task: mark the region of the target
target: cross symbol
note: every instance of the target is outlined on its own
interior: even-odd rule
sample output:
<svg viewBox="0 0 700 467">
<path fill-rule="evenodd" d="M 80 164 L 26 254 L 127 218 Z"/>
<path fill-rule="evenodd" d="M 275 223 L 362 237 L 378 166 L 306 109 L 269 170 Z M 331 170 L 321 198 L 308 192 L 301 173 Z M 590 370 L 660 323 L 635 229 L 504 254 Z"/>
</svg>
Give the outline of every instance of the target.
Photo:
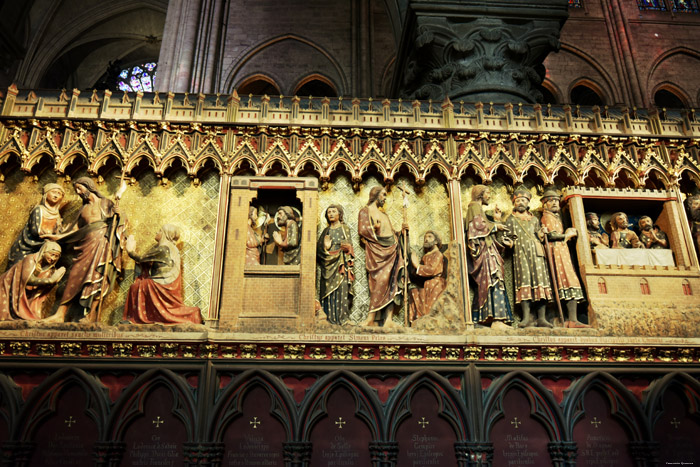
<svg viewBox="0 0 700 467">
<path fill-rule="evenodd" d="M 253 417 L 253 421 L 252 419 L 249 423 L 249 424 L 253 425 L 253 428 L 256 429 L 258 424 L 259 426 L 261 423 L 262 422 L 258 421 L 257 417 Z"/>
<path fill-rule="evenodd" d="M 594 417 L 594 418 L 590 423 L 594 425 L 596 429 L 598 428 L 601 423 L 602 425 L 602 421 L 600 421 L 596 418 L 598 417 Z"/>
<path fill-rule="evenodd" d="M 518 430 L 519 425 L 523 424 L 521 423 L 523 422 L 519 421 L 517 417 L 513 417 L 515 418 L 510 422 L 512 426 L 513 424 L 516 430 L 517 428 Z"/>
<path fill-rule="evenodd" d="M 335 422 L 336 425 L 338 425 L 339 429 L 342 429 L 344 424 L 347 422 L 343 421 L 342 417 L 338 417 L 340 418 L 336 421 Z"/>
<path fill-rule="evenodd" d="M 156 420 L 153 420 L 152 423 L 156 425 L 156 428 L 160 428 L 158 427 L 162 424 L 164 424 L 164 420 L 161 419 L 160 416 L 157 416 Z"/>
<path fill-rule="evenodd" d="M 679 422 L 675 416 L 670 423 L 673 425 L 674 425 L 675 429 L 678 429 L 679 424 L 680 426 L 680 420 Z"/>
<path fill-rule="evenodd" d="M 69 418 L 65 420 L 64 419 L 64 423 L 68 425 L 68 428 L 71 428 L 72 424 L 75 424 L 76 422 L 76 420 L 71 416 L 69 416 Z"/>
<path fill-rule="evenodd" d="M 421 425 L 423 429 L 429 424 L 429 421 L 426 421 L 425 418 L 426 417 L 422 417 L 420 421 L 417 422 Z"/>
</svg>

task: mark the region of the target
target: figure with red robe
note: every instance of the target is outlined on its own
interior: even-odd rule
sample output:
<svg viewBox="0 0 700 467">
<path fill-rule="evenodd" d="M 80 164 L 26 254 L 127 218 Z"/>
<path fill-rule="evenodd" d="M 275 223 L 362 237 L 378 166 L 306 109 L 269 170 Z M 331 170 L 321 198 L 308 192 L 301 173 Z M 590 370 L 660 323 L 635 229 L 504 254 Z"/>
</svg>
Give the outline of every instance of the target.
<svg viewBox="0 0 700 467">
<path fill-rule="evenodd" d="M 62 227 L 62 220 L 59 209 L 65 197 L 65 191 L 60 185 L 53 183 L 49 183 L 43 186 L 43 195 L 41 203 L 34 207 L 30 213 L 28 221 L 12 245 L 8 257 L 8 269 L 29 254 L 38 252 L 47 236 L 59 233 Z"/>
<path fill-rule="evenodd" d="M 484 212 L 482 207 L 489 204 L 491 194 L 489 188 L 483 185 L 477 185 L 472 188 L 471 195 L 471 201 L 468 206 L 466 222 L 468 250 L 467 254 L 468 270 L 477 286 L 472 307 L 473 321 L 481 325 L 489 325 L 493 323 L 510 324 L 514 320 L 505 288 L 504 276 L 504 263 L 501 254 L 505 246 L 512 246 L 512 242 L 507 236 L 499 240 L 497 233 L 508 229 L 501 223 L 489 220 Z"/>
<path fill-rule="evenodd" d="M 368 281 L 370 296 L 369 312 L 364 325 L 369 326 L 377 325 L 381 323 L 386 327 L 396 326 L 393 320 L 396 307 L 400 306 L 402 298 L 402 286 L 404 267 L 404 260 L 400 240 L 400 232 L 394 231 L 389 217 L 382 209 L 385 204 L 387 196 L 386 190 L 381 187 L 373 187 L 370 191 L 368 204 L 361 209 L 358 216 L 358 233 L 364 243 L 365 251 L 365 265 L 368 276 Z M 402 230 L 407 231 L 408 227 L 404 225 Z"/>
<path fill-rule="evenodd" d="M 433 231 L 427 231 L 424 236 L 424 241 L 423 245 L 424 255 L 419 259 L 415 253 L 411 252 L 411 263 L 415 271 L 414 278 L 410 290 L 409 313 L 409 322 L 411 323 L 420 317 L 428 315 L 434 303 L 446 288 L 445 272 L 445 257 L 440 249 L 442 245 L 439 235 Z"/>
<path fill-rule="evenodd" d="M 583 291 L 573 265 L 567 242 L 576 237 L 578 232 L 572 227 L 564 229 L 560 213 L 560 195 L 554 190 L 550 189 L 545 191 L 542 198 L 543 212 L 541 223 L 548 240 L 548 254 L 552 260 L 554 269 L 551 273 L 553 286 L 557 287 L 560 302 L 567 308 L 568 320 L 564 323 L 564 327 L 576 328 L 589 327 L 577 320 L 577 303 L 584 300 Z"/>
<path fill-rule="evenodd" d="M 181 272 L 181 258 L 176 243 L 180 237 L 180 228 L 171 224 L 165 224 L 155 237 L 157 244 L 153 245 L 145 254 L 139 255 L 135 252 L 136 244 L 134 236 L 129 237 L 126 244 L 127 253 L 136 263 L 137 267 L 135 271 L 138 276 L 130 287 L 124 309 L 124 320 L 137 324 L 151 324 L 158 323 L 167 324 L 188 323 L 201 324 L 202 320 L 199 307 L 185 306 L 183 299 L 183 288 Z"/>
<path fill-rule="evenodd" d="M 65 273 L 65 267 L 55 268 L 61 254 L 61 248 L 56 242 L 46 241 L 42 245 L 38 252 L 29 254 L 9 268 L 5 273 L 0 276 L 0 320 L 13 320 L 17 319 L 32 320 L 42 320 L 42 307 L 51 289 L 58 283 Z"/>
</svg>

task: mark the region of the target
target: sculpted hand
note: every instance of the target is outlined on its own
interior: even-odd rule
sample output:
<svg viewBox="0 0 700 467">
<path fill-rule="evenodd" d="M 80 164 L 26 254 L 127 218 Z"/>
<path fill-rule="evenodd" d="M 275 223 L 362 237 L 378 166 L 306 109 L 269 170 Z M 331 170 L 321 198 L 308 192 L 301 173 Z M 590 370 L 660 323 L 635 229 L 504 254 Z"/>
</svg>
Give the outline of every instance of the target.
<svg viewBox="0 0 700 467">
<path fill-rule="evenodd" d="M 56 270 L 52 276 L 52 282 L 58 282 L 64 275 L 66 271 L 66 267 L 61 267 L 57 269 Z"/>
<path fill-rule="evenodd" d="M 571 239 L 575 237 L 577 237 L 577 232 L 575 228 L 568 228 L 565 233 L 565 241 L 569 241 Z"/>
<path fill-rule="evenodd" d="M 279 232 L 275 231 L 274 233 L 273 231 L 273 241 L 277 244 L 279 245 L 283 243 L 281 235 L 280 236 Z"/>
<path fill-rule="evenodd" d="M 408 223 L 403 223 L 402 226 L 402 230 L 405 231 L 409 231 L 409 227 Z"/>
<path fill-rule="evenodd" d="M 328 251 L 329 250 L 330 250 L 332 243 L 330 235 L 326 235 L 324 238 L 324 250 Z"/>
<path fill-rule="evenodd" d="M 378 233 L 380 231 L 381 227 L 381 221 L 377 219 L 377 220 L 374 221 L 373 227 L 375 231 L 376 232 Z"/>
<path fill-rule="evenodd" d="M 114 204 L 112 208 L 113 214 L 115 215 L 119 215 L 120 213 L 120 209 L 118 205 L 116 204 Z"/>
<path fill-rule="evenodd" d="M 513 240 L 509 237 L 504 237 L 502 241 L 504 245 L 508 247 L 512 247 L 513 245 Z"/>
<path fill-rule="evenodd" d="M 350 253 L 351 249 L 351 245 L 348 243 L 341 243 L 341 245 L 340 246 L 342 251 L 346 253 Z"/>
</svg>

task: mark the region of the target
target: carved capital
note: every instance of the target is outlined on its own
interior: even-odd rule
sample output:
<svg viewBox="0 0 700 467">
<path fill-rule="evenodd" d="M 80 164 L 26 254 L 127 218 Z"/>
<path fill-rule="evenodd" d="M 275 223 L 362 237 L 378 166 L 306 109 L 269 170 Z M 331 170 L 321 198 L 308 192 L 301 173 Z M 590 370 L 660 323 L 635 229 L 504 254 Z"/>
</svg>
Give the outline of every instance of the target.
<svg viewBox="0 0 700 467">
<path fill-rule="evenodd" d="M 469 102 L 537 102 L 542 96 L 538 89 L 545 75 L 544 60 L 549 53 L 560 49 L 559 34 L 568 13 L 566 0 L 545 0 L 529 6 L 518 0 L 501 1 L 497 7 L 487 2 L 425 2 L 414 0 L 410 5 L 410 16 L 400 49 L 393 92 L 403 98 L 441 100 L 448 96 L 452 101 L 463 100 Z"/>
</svg>

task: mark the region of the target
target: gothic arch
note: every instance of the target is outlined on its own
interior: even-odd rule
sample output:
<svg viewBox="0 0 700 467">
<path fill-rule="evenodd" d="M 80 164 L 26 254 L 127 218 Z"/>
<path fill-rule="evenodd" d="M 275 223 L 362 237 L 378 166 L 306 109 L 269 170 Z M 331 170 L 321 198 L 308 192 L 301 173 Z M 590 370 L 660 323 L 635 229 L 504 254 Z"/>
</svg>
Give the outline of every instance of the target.
<svg viewBox="0 0 700 467">
<path fill-rule="evenodd" d="M 655 105 L 655 96 L 658 91 L 667 91 L 675 95 L 684 103 L 685 107 L 689 107 L 692 100 L 691 96 L 681 87 L 671 82 L 667 81 L 663 81 L 655 85 L 651 91 L 650 95 L 648 97 L 651 104 Z"/>
<path fill-rule="evenodd" d="M 285 34 L 265 41 L 253 46 L 241 54 L 233 60 L 234 66 L 231 66 L 227 71 L 223 73 L 224 78 L 224 89 L 230 93 L 233 88 L 233 83 L 241 69 L 256 55 L 260 53 L 267 48 L 284 41 L 295 41 L 310 47 L 317 51 L 326 58 L 336 72 L 341 81 L 338 88 L 339 95 L 344 95 L 349 86 L 344 72 L 339 62 L 327 51 L 313 41 L 293 34 Z"/>
<path fill-rule="evenodd" d="M 30 88 L 37 88 L 40 80 L 54 61 L 68 51 L 74 48 L 77 34 L 82 33 L 99 24 L 126 13 L 142 9 L 147 9 L 165 14 L 167 7 L 163 2 L 151 2 L 143 0 L 126 0 L 118 3 L 110 3 L 111 9 L 97 7 L 83 10 L 82 14 L 69 23 L 64 25 L 63 30 L 68 31 L 76 31 L 76 35 L 71 36 L 67 35 L 57 36 L 55 40 L 45 41 L 46 27 L 52 24 L 52 20 L 45 20 L 41 25 L 34 38 L 33 43 L 29 44 L 27 56 L 32 58 L 22 61 L 16 77 L 17 81 Z M 54 11 L 48 14 L 51 19 L 61 7 L 56 5 Z"/>
<path fill-rule="evenodd" d="M 207 423 L 208 437 L 216 442 L 222 442 L 225 430 L 232 421 L 241 413 L 246 395 L 253 389 L 257 387 L 264 389 L 270 398 L 271 404 L 270 413 L 277 419 L 285 429 L 288 441 L 296 438 L 298 421 L 295 409 L 296 405 L 289 392 L 288 388 L 281 383 L 279 379 L 266 371 L 255 369 L 246 371 L 235 377 L 225 390 L 218 396 L 218 400 L 211 411 L 210 419 Z"/>
<path fill-rule="evenodd" d="M 20 420 L 19 416 L 22 404 L 22 395 L 21 388 L 6 374 L 0 372 L 0 415 L 6 424 L 8 434 L 13 433 L 13 428 Z"/>
<path fill-rule="evenodd" d="M 578 86 L 584 86 L 595 92 L 601 99 L 605 105 L 609 105 L 611 102 L 610 96 L 598 82 L 590 77 L 582 76 L 572 81 L 569 86 L 567 92 L 567 100 L 570 100 L 571 96 L 571 92 Z"/>
<path fill-rule="evenodd" d="M 618 88 L 614 85 L 615 81 L 613 78 L 603 65 L 598 62 L 595 58 L 572 44 L 562 43 L 561 46 L 561 50 L 569 53 L 585 62 L 598 72 L 601 77 L 604 81 L 605 87 L 610 92 L 603 92 L 608 98 L 607 103 L 620 102 L 623 100 L 617 93 Z M 569 98 L 570 90 L 574 87 L 570 85 L 568 88 L 567 99 Z M 581 77 L 570 82 L 573 83 L 580 81 Z"/>
<path fill-rule="evenodd" d="M 306 84 L 312 81 L 318 81 L 329 86 L 338 96 L 342 95 L 338 92 L 338 86 L 334 83 L 332 79 L 319 72 L 315 72 L 310 74 L 299 79 L 290 89 L 293 91 L 290 93 L 296 96 L 301 88 Z M 317 96 L 320 97 L 330 97 L 328 96 Z"/>
<path fill-rule="evenodd" d="M 109 414 L 108 403 L 108 390 L 95 377 L 76 367 L 64 367 L 49 376 L 38 386 L 32 390 L 19 416 L 12 438 L 29 440 L 41 423 L 48 417 L 55 412 L 60 394 L 72 386 L 77 386 L 83 391 L 86 397 L 86 405 L 83 409 L 94 422 L 99 432 L 98 439 L 105 439 L 105 423 Z"/>
<path fill-rule="evenodd" d="M 672 372 L 659 379 L 655 380 L 645 392 L 643 400 L 643 406 L 651 429 L 653 429 L 662 412 L 663 398 L 667 391 L 675 387 L 679 388 L 685 397 L 685 401 L 690 405 L 691 413 L 700 416 L 700 382 L 684 372 Z"/>
<path fill-rule="evenodd" d="M 349 391 L 355 401 L 355 412 L 365 423 L 369 429 L 374 440 L 384 439 L 386 433 L 382 421 L 382 413 L 381 404 L 376 394 L 369 386 L 365 380 L 353 373 L 343 370 L 337 370 L 326 375 L 315 383 L 306 395 L 299 411 L 299 420 L 304 422 L 298 431 L 300 440 L 306 441 L 310 440 L 312 430 L 314 426 L 326 413 L 328 399 L 335 389 L 342 387 Z"/>
<path fill-rule="evenodd" d="M 420 389 L 425 388 L 432 392 L 435 396 L 439 407 L 439 414 L 446 420 L 453 430 L 458 440 L 465 440 L 471 438 L 473 430 L 468 423 L 468 410 L 463 399 L 457 390 L 452 386 L 448 380 L 431 370 L 425 370 L 416 372 L 401 382 L 392 392 L 387 402 L 386 419 L 386 433 L 390 440 L 396 440 L 397 431 L 403 420 L 409 417 L 411 413 L 411 403 L 415 393 Z"/>
<path fill-rule="evenodd" d="M 552 442 L 562 441 L 570 435 L 566 431 L 566 426 L 562 412 L 552 393 L 536 378 L 527 372 L 519 371 L 514 371 L 503 376 L 492 383 L 488 388 L 484 402 L 484 416 L 482 420 L 484 426 L 480 428 L 485 438 L 489 440 L 491 430 L 496 421 L 503 417 L 503 400 L 510 390 L 519 390 L 524 393 L 530 403 L 530 412 L 540 423 L 544 427 Z"/>
<path fill-rule="evenodd" d="M 648 90 L 655 86 L 652 85 L 654 75 L 659 67 L 665 62 L 678 55 L 682 55 L 693 58 L 700 61 L 700 51 L 686 47 L 680 46 L 665 51 L 659 54 L 653 62 L 649 70 L 646 81 L 646 89 Z M 654 93 L 651 93 L 651 97 L 653 98 Z M 649 101 L 653 103 L 653 100 Z"/>
<path fill-rule="evenodd" d="M 610 405 L 612 417 L 619 421 L 631 436 L 632 441 L 651 440 L 651 430 L 640 404 L 626 387 L 618 380 L 607 372 L 597 371 L 589 374 L 573 383 L 570 389 L 565 392 L 565 397 L 562 404 L 567 438 L 566 441 L 572 441 L 575 426 L 585 412 L 583 401 L 587 392 L 591 390 L 599 390 Z"/>
<path fill-rule="evenodd" d="M 132 421 L 144 414 L 144 408 L 145 400 L 153 390 L 159 386 L 163 386 L 169 390 L 173 397 L 173 413 L 179 418 L 186 430 L 188 440 L 193 440 L 196 432 L 196 408 L 192 389 L 187 384 L 182 377 L 167 369 L 161 368 L 156 368 L 147 371 L 139 376 L 126 388 L 115 405 L 110 416 L 108 426 L 108 439 L 121 441 L 124 437 L 126 430 Z"/>
</svg>

